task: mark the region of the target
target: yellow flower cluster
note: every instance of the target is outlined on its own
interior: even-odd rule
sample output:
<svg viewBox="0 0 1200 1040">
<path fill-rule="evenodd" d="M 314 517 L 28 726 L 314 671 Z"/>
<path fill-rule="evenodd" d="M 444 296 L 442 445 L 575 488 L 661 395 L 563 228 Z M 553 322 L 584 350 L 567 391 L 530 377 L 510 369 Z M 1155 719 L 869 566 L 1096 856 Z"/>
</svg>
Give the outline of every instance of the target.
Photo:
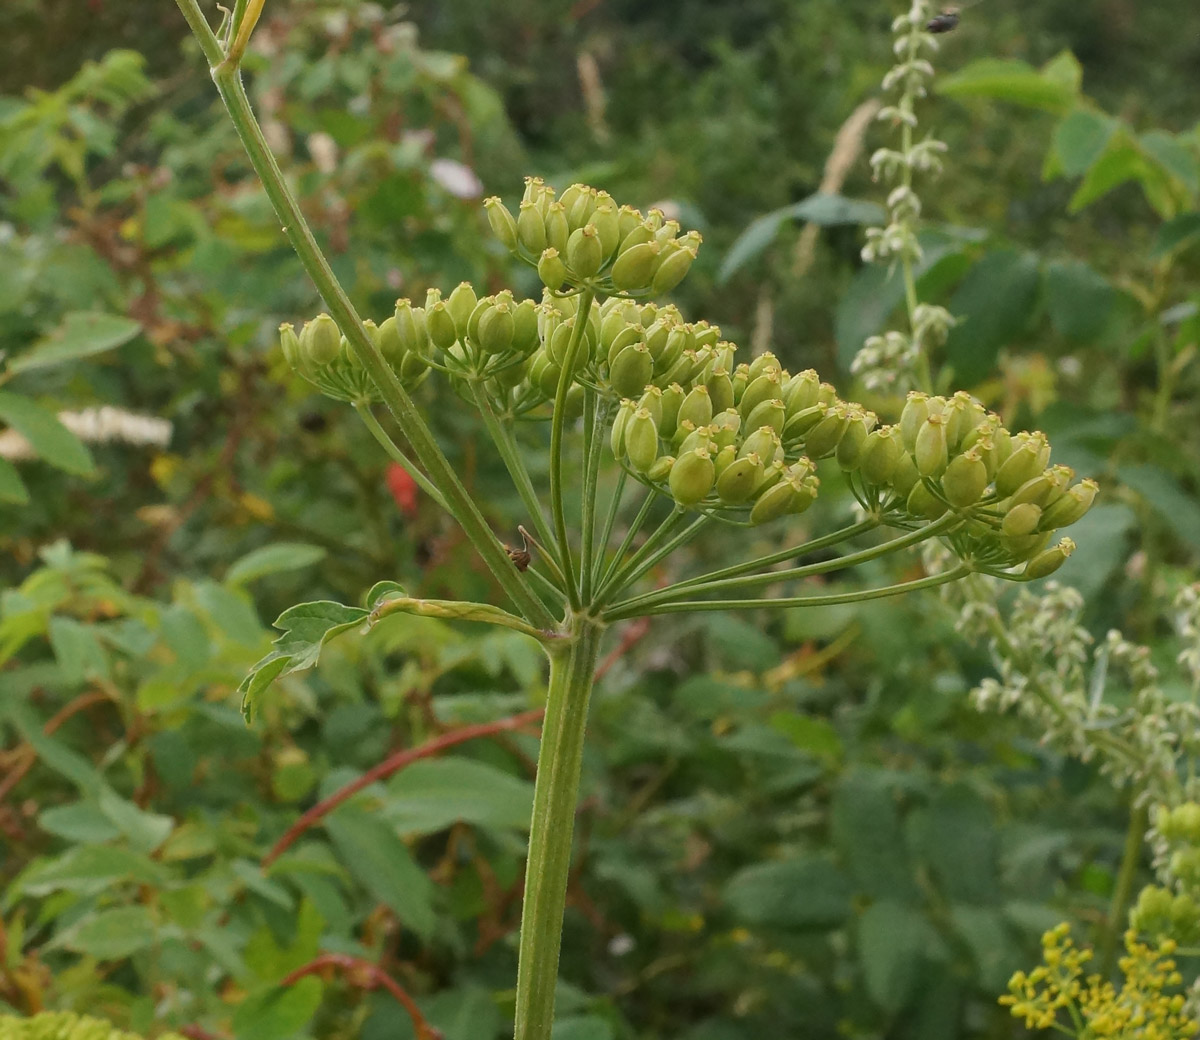
<svg viewBox="0 0 1200 1040">
<path fill-rule="evenodd" d="M 1043 963 L 1028 973 L 1018 971 L 1009 982 L 1009 992 L 999 1002 L 1010 1007 L 1014 1016 L 1023 1019 L 1027 1028 L 1046 1029 L 1053 1027 L 1086 1040 L 1186 1040 L 1200 1033 L 1200 1024 L 1185 1014 L 1183 994 L 1169 992 L 1182 984 L 1182 978 L 1171 955 L 1176 945 L 1168 939 L 1155 946 L 1139 943 L 1133 930 L 1125 934 L 1126 955 L 1118 962 L 1125 979 L 1120 990 L 1097 974 L 1084 977 L 1084 966 L 1093 958 L 1090 950 L 1076 948 L 1069 934 L 1069 926 L 1064 923 L 1043 935 Z M 1062 1010 L 1067 1014 L 1067 1023 L 1058 1021 Z"/>
</svg>

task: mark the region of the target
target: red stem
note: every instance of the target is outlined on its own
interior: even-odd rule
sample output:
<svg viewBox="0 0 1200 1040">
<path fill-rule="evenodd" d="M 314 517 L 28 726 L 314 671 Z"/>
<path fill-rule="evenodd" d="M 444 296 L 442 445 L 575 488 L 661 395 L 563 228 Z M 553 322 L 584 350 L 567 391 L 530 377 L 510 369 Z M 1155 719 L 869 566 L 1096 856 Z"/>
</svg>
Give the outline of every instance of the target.
<svg viewBox="0 0 1200 1040">
<path fill-rule="evenodd" d="M 396 752 L 352 782 L 310 808 L 287 830 L 262 860 L 261 867 L 265 870 L 305 832 L 319 822 L 323 817 L 363 789 L 376 782 L 385 779 L 414 762 L 471 740 L 517 730 L 540 720 L 544 713 L 544 708 L 530 711 L 491 722 L 459 728 L 416 747 Z"/>
<path fill-rule="evenodd" d="M 290 986 L 303 977 L 320 973 L 327 968 L 338 968 L 345 974 L 360 973 L 368 979 L 365 985 L 352 978 L 352 983 L 363 989 L 372 989 L 378 986 L 385 988 L 401 1005 L 411 1018 L 418 1040 L 443 1040 L 443 1034 L 428 1023 L 415 1003 L 402 986 L 379 966 L 367 960 L 344 954 L 323 954 L 289 974 L 279 984 L 283 987 Z"/>
</svg>

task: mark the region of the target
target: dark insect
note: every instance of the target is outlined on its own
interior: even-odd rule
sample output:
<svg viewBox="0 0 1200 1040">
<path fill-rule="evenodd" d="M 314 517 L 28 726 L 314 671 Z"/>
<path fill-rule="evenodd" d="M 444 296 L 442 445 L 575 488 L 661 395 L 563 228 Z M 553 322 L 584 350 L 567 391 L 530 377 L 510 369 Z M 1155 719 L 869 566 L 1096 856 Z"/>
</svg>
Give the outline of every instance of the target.
<svg viewBox="0 0 1200 1040">
<path fill-rule="evenodd" d="M 952 31 L 960 24 L 960 15 L 957 10 L 951 9 L 940 13 L 928 22 L 926 26 L 927 31 L 934 34 L 944 34 Z"/>
<path fill-rule="evenodd" d="M 523 573 L 528 569 L 532 562 L 527 533 L 523 527 L 518 527 L 519 532 L 522 536 L 523 545 L 520 550 L 505 546 L 505 551 L 518 571 Z"/>
</svg>

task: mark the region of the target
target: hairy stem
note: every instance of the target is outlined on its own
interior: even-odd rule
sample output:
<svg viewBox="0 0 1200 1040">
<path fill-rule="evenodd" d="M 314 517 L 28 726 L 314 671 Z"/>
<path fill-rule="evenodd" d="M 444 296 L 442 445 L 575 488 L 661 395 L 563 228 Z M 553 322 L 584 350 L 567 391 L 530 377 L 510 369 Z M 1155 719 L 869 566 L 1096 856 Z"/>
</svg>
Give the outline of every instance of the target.
<svg viewBox="0 0 1200 1040">
<path fill-rule="evenodd" d="M 516 1003 L 515 1040 L 549 1040 L 552 1030 L 559 957 L 587 715 L 603 629 L 597 622 L 575 615 L 571 645 L 552 652 L 546 711 L 537 769 L 520 938 Z"/>
</svg>

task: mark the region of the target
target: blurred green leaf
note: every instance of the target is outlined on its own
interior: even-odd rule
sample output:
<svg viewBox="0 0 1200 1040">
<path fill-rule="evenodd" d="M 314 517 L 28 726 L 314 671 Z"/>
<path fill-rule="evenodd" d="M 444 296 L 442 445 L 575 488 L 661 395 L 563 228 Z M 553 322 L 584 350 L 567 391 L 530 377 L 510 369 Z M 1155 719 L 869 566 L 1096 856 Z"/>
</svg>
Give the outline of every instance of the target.
<svg viewBox="0 0 1200 1040">
<path fill-rule="evenodd" d="M 24 437 L 38 456 L 50 464 L 75 475 L 89 476 L 94 473 L 94 463 L 88 450 L 81 441 L 60 422 L 55 414 L 37 404 L 29 398 L 0 389 L 0 420 L 9 425 Z"/>
<path fill-rule="evenodd" d="M 860 890 L 873 897 L 917 901 L 918 895 L 897 804 L 886 775 L 865 770 L 846 773 L 836 788 L 831 807 L 831 834 L 834 845 L 846 863 Z"/>
<path fill-rule="evenodd" d="M 327 550 L 319 546 L 303 543 L 281 542 L 254 550 L 239 559 L 229 567 L 224 580 L 227 585 L 242 586 L 272 573 L 302 569 L 321 561 L 327 554 Z"/>
<path fill-rule="evenodd" d="M 301 1032 L 316 1012 L 321 1003 L 323 988 L 320 980 L 312 976 L 306 976 L 286 988 L 273 987 L 250 995 L 237 1008 L 233 1016 L 233 1031 L 238 1040 L 291 1040 Z"/>
<path fill-rule="evenodd" d="M 15 374 L 77 361 L 83 358 L 108 351 L 127 343 L 141 331 L 141 326 L 137 321 L 111 314 L 74 312 L 67 314 L 59 326 L 46 336 L 36 342 L 30 350 L 13 359 L 10 368 Z"/>
<path fill-rule="evenodd" d="M 13 464 L 6 459 L 0 457 L 0 502 L 8 502 L 23 505 L 29 502 L 29 493 L 19 473 Z"/>
<path fill-rule="evenodd" d="M 1075 343 L 1093 343 L 1102 336 L 1117 298 L 1117 292 L 1106 279 L 1087 264 L 1080 261 L 1060 261 L 1047 264 L 1045 275 L 1045 291 L 1048 315 L 1056 331 L 1065 338 Z"/>
<path fill-rule="evenodd" d="M 592 1015 L 558 1017 L 554 1022 L 551 1036 L 552 1040 L 615 1040 L 616 1035 L 612 1024 L 605 1019 Z"/>
<path fill-rule="evenodd" d="M 724 890 L 724 900 L 738 920 L 749 925 L 788 928 L 829 928 L 838 926 L 850 912 L 851 886 L 843 874 L 827 859 L 815 855 L 758 864 L 739 870 L 727 883 Z"/>
<path fill-rule="evenodd" d="M 442 830 L 460 821 L 481 826 L 522 830 L 529 829 L 532 810 L 533 785 L 487 764 L 464 758 L 450 756 L 417 761 L 400 772 L 389 782 L 384 814 L 399 833 L 430 833 Z"/>
<path fill-rule="evenodd" d="M 951 331 L 946 348 L 946 357 L 960 383 L 970 386 L 985 378 L 993 368 L 1001 349 L 1011 344 L 1029 327 L 1034 313 L 1041 279 L 1037 257 L 1032 253 L 1013 250 L 999 250 L 987 254 L 971 270 L 948 305 L 960 321 Z"/>
<path fill-rule="evenodd" d="M 83 918 L 56 937 L 55 943 L 73 951 L 102 960 L 120 960 L 151 946 L 156 942 L 156 928 L 153 916 L 148 908 L 140 906 L 129 906 L 98 911 Z"/>
<path fill-rule="evenodd" d="M 1061 56 L 1041 71 L 1021 61 L 988 58 L 971 63 L 957 73 L 940 78 L 935 86 L 940 95 L 957 98 L 979 97 L 1011 102 L 1059 114 L 1068 112 L 1075 103 L 1079 91 L 1078 80 L 1074 82 Z"/>
<path fill-rule="evenodd" d="M 404 926 L 427 940 L 435 927 L 432 885 L 394 829 L 380 818 L 351 805 L 345 805 L 323 821 L 345 867 L 374 897 L 394 911 Z"/>
<path fill-rule="evenodd" d="M 1056 128 L 1054 139 L 1054 148 L 1060 164 L 1061 172 L 1070 177 L 1082 176 L 1103 153 L 1118 127 L 1118 122 L 1106 114 L 1087 108 L 1075 108 Z"/>
<path fill-rule="evenodd" d="M 858 949 L 868 992 L 877 1005 L 890 1013 L 898 1012 L 908 1002 L 918 977 L 921 961 L 936 944 L 936 938 L 923 915 L 911 906 L 889 899 L 885 899 L 871 905 L 858 921 L 857 934 Z"/>
<path fill-rule="evenodd" d="M 1183 214 L 1163 224 L 1158 230 L 1150 254 L 1150 259 L 1157 260 L 1169 254 L 1191 246 L 1200 240 L 1200 211 Z"/>
</svg>

